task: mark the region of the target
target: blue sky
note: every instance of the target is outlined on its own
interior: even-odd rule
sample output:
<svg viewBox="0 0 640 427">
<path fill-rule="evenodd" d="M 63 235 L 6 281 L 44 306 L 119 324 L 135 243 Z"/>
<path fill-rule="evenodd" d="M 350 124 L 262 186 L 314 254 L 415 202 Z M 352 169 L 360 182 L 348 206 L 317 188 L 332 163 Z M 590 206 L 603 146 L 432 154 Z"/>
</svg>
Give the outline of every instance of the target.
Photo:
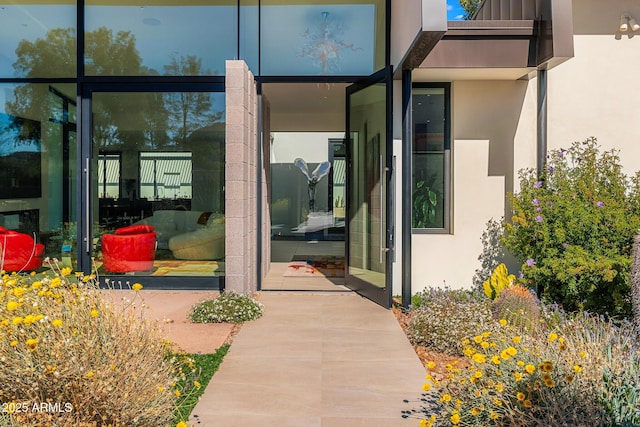
<svg viewBox="0 0 640 427">
<path fill-rule="evenodd" d="M 464 19 L 464 11 L 457 0 L 447 0 L 447 6 L 448 20 L 460 20 Z"/>
</svg>

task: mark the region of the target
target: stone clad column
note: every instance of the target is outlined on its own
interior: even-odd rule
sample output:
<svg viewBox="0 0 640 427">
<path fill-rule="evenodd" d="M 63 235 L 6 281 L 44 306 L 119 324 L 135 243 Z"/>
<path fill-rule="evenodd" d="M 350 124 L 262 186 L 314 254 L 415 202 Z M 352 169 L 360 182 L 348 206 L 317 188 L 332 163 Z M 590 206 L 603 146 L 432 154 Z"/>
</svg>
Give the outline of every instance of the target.
<svg viewBox="0 0 640 427">
<path fill-rule="evenodd" d="M 225 285 L 226 289 L 242 293 L 250 293 L 257 290 L 257 208 L 257 170 L 258 166 L 257 151 L 257 127 L 258 119 L 257 96 L 255 80 L 244 61 L 230 59 L 226 64 L 226 127 L 225 204 L 226 230 Z"/>
</svg>

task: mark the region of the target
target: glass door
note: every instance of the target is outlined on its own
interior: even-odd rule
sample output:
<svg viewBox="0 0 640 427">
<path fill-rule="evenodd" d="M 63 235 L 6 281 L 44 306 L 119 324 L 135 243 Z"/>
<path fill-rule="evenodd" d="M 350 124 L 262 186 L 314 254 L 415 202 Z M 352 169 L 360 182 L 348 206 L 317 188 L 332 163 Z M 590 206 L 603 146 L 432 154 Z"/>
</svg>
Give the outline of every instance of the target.
<svg viewBox="0 0 640 427">
<path fill-rule="evenodd" d="M 387 68 L 376 73 L 364 81 L 347 87 L 347 112 L 346 123 L 348 139 L 347 205 L 346 214 L 347 255 L 346 286 L 362 295 L 387 308 L 391 307 L 391 259 L 392 227 L 390 190 L 392 153 L 390 133 L 391 69 Z"/>
</svg>

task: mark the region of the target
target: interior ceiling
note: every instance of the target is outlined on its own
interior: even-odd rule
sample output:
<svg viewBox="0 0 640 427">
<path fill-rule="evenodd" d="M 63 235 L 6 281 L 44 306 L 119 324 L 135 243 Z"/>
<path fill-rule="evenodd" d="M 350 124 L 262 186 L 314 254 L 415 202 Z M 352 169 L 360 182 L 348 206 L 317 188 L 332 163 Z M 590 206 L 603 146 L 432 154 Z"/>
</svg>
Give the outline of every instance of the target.
<svg viewBox="0 0 640 427">
<path fill-rule="evenodd" d="M 347 83 L 271 83 L 262 85 L 262 92 L 270 104 L 270 130 L 275 132 L 310 131 L 322 131 L 339 132 L 345 130 L 345 100 Z"/>
<path fill-rule="evenodd" d="M 524 68 L 469 68 L 465 69 L 455 68 L 420 68 L 412 70 L 412 79 L 417 82 L 422 81 L 444 81 L 446 82 L 464 80 L 517 80 L 523 78 L 527 78 L 528 74 L 536 69 Z"/>
</svg>

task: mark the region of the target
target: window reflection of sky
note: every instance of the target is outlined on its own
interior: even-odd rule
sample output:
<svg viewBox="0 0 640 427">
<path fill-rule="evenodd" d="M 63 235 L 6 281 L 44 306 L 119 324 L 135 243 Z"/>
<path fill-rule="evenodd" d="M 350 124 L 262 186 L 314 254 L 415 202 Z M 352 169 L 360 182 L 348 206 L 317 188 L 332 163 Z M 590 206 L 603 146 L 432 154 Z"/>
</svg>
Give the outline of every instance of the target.
<svg viewBox="0 0 640 427">
<path fill-rule="evenodd" d="M 56 28 L 76 28 L 76 5 L 11 5 L 5 4 L 0 6 L 0 77 L 24 77 L 16 75 L 13 65 L 17 58 L 16 50 L 21 40 L 33 41 L 39 38 L 44 38 L 48 30 Z"/>
<path fill-rule="evenodd" d="M 465 13 L 464 9 L 460 5 L 459 0 L 447 0 L 447 10 L 448 20 L 463 20 Z"/>
<path fill-rule="evenodd" d="M 180 56 L 194 55 L 202 60 L 202 69 L 207 69 L 214 74 L 224 75 L 224 60 L 236 57 L 237 45 L 237 7 L 232 6 L 89 6 L 86 9 L 86 28 L 89 32 L 101 27 L 111 28 L 115 34 L 119 31 L 130 31 L 135 35 L 137 48 L 145 66 L 155 69 L 160 74 L 164 74 L 163 66 L 171 63 L 171 55 Z"/>
</svg>

